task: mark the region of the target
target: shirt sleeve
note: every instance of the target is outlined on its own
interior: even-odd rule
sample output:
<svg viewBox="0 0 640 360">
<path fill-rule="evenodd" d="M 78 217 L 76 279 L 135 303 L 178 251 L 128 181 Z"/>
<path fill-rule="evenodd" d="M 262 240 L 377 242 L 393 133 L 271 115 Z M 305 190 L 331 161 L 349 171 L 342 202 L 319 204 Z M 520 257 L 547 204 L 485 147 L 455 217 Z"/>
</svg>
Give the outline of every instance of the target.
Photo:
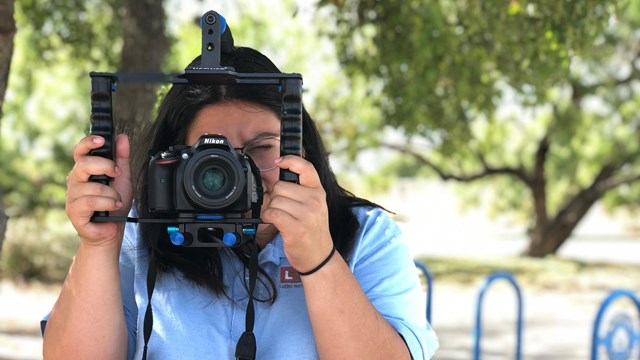
<svg viewBox="0 0 640 360">
<path fill-rule="evenodd" d="M 140 247 L 138 225 L 128 223 L 125 228 L 125 232 L 120 255 L 120 278 L 122 293 L 122 298 L 124 314 L 128 332 L 128 359 L 133 359 L 135 354 L 136 347 L 137 331 L 138 308 L 135 299 L 135 290 L 134 286 L 135 282 L 136 262 L 136 258 Z"/>
<path fill-rule="evenodd" d="M 433 330 L 426 320 L 425 297 L 407 244 L 403 241 L 400 230 L 396 223 L 382 209 L 360 208 L 355 210 L 360 222 L 360 228 L 355 246 L 349 261 L 350 267 L 367 297 L 378 311 L 398 333 L 402 336 L 410 351 L 413 359 L 430 359 L 438 347 L 438 340 Z"/>
</svg>

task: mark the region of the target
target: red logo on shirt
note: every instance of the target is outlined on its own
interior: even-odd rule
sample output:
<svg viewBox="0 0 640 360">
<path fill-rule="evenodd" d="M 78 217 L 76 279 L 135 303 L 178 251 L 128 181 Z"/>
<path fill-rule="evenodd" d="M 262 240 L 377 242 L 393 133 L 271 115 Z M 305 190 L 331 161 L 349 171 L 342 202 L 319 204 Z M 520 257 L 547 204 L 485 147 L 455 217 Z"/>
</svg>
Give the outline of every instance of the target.
<svg viewBox="0 0 640 360">
<path fill-rule="evenodd" d="M 293 267 L 289 266 L 287 267 L 281 267 L 280 272 L 280 283 L 300 283 L 301 279 L 299 274 Z"/>
</svg>

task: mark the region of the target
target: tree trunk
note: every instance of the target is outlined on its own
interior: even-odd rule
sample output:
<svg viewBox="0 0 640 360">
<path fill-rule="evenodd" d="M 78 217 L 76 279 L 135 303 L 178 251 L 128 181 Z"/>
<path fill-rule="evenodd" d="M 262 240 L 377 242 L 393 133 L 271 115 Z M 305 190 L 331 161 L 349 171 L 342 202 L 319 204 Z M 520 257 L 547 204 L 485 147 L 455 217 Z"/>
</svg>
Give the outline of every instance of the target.
<svg viewBox="0 0 640 360">
<path fill-rule="evenodd" d="M 536 154 L 533 175 L 530 180 L 526 182 L 530 188 L 532 193 L 534 206 L 534 226 L 531 232 L 530 239 L 530 248 L 539 248 L 544 246 L 546 229 L 548 225 L 548 220 L 547 206 L 545 165 L 550 146 L 547 135 L 540 142 Z"/>
<path fill-rule="evenodd" d="M 124 40 L 120 68 L 121 72 L 159 72 L 169 48 L 169 41 L 165 33 L 166 16 L 164 10 L 162 1 L 150 0 L 125 0 L 125 14 L 123 20 Z M 118 132 L 127 132 L 132 138 L 133 147 L 137 145 L 136 139 L 138 130 L 145 124 L 150 121 L 157 97 L 158 84 L 122 83 L 114 97 L 114 115 Z"/>
<path fill-rule="evenodd" d="M 14 16 L 14 0 L 0 0 L 0 122 L 2 118 L 2 110 L 7 87 L 8 83 L 10 67 L 13 52 L 14 38 L 16 31 L 16 26 Z M 2 245 L 4 241 L 7 226 L 8 218 L 5 211 L 4 200 L 4 191 L 0 187 L 0 256 L 2 252 Z"/>
<path fill-rule="evenodd" d="M 537 224 L 534 228 L 541 228 L 536 231 L 532 232 L 528 249 L 526 255 L 534 257 L 542 257 L 556 253 L 561 246 L 570 236 L 578 224 L 584 217 L 592 206 L 603 196 L 605 190 L 600 186 L 614 175 L 615 167 L 611 165 L 605 165 L 591 185 L 581 191 L 564 207 L 556 214 L 554 218 L 547 221 L 544 227 Z"/>
</svg>

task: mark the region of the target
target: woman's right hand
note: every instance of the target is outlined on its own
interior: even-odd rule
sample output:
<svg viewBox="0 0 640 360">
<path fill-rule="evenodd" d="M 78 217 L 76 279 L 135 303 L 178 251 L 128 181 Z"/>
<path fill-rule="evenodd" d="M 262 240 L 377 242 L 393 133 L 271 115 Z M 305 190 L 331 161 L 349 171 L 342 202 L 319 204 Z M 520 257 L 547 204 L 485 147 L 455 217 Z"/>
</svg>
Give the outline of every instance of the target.
<svg viewBox="0 0 640 360">
<path fill-rule="evenodd" d="M 84 244 L 96 246 L 120 246 L 125 223 L 107 222 L 103 223 L 91 222 L 91 218 L 96 211 L 109 211 L 111 216 L 126 216 L 130 211 L 133 193 L 130 168 L 130 146 L 128 137 L 122 133 L 115 138 L 115 161 L 97 156 L 90 156 L 89 152 L 102 146 L 105 140 L 101 136 L 90 135 L 80 140 L 73 150 L 75 165 L 69 174 L 67 180 L 66 205 L 66 212 L 70 220 Z M 108 186 L 97 182 L 89 181 L 90 175 L 104 175 L 114 178 Z"/>
</svg>

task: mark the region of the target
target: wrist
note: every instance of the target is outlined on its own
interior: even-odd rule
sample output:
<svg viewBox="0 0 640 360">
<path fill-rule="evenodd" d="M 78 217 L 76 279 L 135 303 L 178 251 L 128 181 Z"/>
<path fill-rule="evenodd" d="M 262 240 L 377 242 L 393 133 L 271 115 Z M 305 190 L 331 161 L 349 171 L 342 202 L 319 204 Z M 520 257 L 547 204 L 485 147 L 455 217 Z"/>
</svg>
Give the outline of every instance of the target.
<svg viewBox="0 0 640 360">
<path fill-rule="evenodd" d="M 336 252 L 335 246 L 332 246 L 332 248 L 329 254 L 320 264 L 313 268 L 309 270 L 304 272 L 298 271 L 299 275 L 302 276 L 309 276 L 323 268 L 333 257 Z"/>
<path fill-rule="evenodd" d="M 78 250 L 78 253 L 89 254 L 92 256 L 101 256 L 108 257 L 119 256 L 121 246 L 121 242 L 117 237 L 112 239 L 106 239 L 102 241 L 88 240 L 81 238 Z"/>
</svg>

